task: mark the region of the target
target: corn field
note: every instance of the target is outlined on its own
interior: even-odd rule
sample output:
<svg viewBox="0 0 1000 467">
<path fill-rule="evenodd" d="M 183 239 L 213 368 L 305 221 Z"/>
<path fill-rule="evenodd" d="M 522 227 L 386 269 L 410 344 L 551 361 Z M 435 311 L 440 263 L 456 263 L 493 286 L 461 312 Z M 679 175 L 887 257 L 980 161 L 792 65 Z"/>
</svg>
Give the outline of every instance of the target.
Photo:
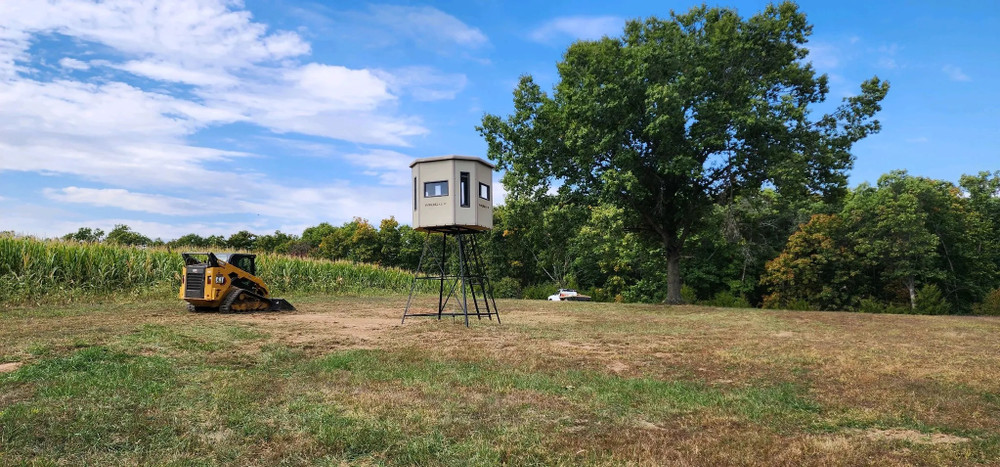
<svg viewBox="0 0 1000 467">
<path fill-rule="evenodd" d="M 168 299 L 177 296 L 183 265 L 180 253 L 161 249 L 141 249 L 101 244 L 87 244 L 0 235 L 0 306 L 48 303 L 65 303 L 98 298 L 117 299 Z M 353 294 L 390 293 L 408 293 L 413 275 L 409 271 L 366 264 L 295 258 L 277 255 L 264 254 L 257 257 L 258 272 L 275 296 L 290 293 Z M 420 281 L 430 292 L 430 284 Z"/>
</svg>

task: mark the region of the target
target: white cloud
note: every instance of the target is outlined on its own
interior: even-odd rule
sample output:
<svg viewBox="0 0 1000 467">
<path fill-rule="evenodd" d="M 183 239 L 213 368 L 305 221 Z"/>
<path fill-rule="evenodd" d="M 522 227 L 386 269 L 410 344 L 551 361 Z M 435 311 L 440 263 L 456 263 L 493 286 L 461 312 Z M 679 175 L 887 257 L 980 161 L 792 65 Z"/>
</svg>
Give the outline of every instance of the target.
<svg viewBox="0 0 1000 467">
<path fill-rule="evenodd" d="M 392 188 L 358 186 L 344 181 L 338 181 L 326 186 L 301 187 L 284 185 L 257 180 L 252 191 L 244 189 L 222 190 L 219 195 L 202 196 L 192 199 L 120 189 L 67 187 L 60 189 L 46 189 L 42 192 L 47 198 L 61 202 L 81 204 L 99 207 L 111 207 L 125 210 L 170 216 L 197 217 L 210 205 L 213 215 L 240 214 L 257 217 L 298 221 L 315 221 L 315 212 L 322 212 L 324 219 L 347 220 L 358 214 L 358 206 L 364 206 L 363 215 L 378 219 L 407 213 L 408 202 L 403 201 L 407 191 L 398 187 Z"/>
<path fill-rule="evenodd" d="M 955 81 L 966 82 L 971 81 L 971 78 L 958 67 L 950 64 L 944 66 L 942 70 L 951 80 Z"/>
<path fill-rule="evenodd" d="M 348 154 L 342 157 L 353 165 L 364 168 L 367 175 L 378 177 L 382 185 L 408 186 L 410 182 L 411 170 L 409 166 L 416 157 L 394 151 L 377 149 L 364 153 Z"/>
<path fill-rule="evenodd" d="M 529 37 L 536 42 L 546 43 L 561 38 L 589 40 L 598 39 L 604 36 L 611 36 L 621 33 L 624 27 L 625 19 L 614 16 L 569 16 L 556 18 L 545 23 L 531 32 Z"/>
<path fill-rule="evenodd" d="M 252 122 L 278 132 L 298 132 L 356 142 L 405 146 L 407 137 L 427 133 L 416 118 L 396 115 L 396 97 L 375 71 L 314 63 L 298 64 L 287 60 L 307 54 L 311 48 L 296 33 L 280 31 L 269 33 L 265 25 L 253 22 L 248 11 L 230 10 L 232 4 L 218 0 L 185 1 L 151 0 L 143 2 L 62 0 L 40 6 L 19 2 L 0 2 L 0 17 L 8 19 L 0 33 L 0 76 L 11 77 L 14 85 L 31 82 L 19 76 L 18 60 L 24 60 L 31 36 L 57 33 L 86 42 L 96 42 L 112 48 L 132 60 L 91 62 L 156 80 L 195 86 L 193 93 L 200 101 L 180 99 L 175 108 L 196 110 L 204 117 L 214 114 L 228 117 L 196 122 L 195 128 L 238 121 Z M 440 89 L 425 81 L 411 91 L 416 96 L 427 96 Z M 171 133 L 191 133 L 191 120 L 187 114 Z M 128 125 L 130 120 L 119 119 L 115 127 Z M 147 107 L 162 108 L 152 102 Z M 70 88 L 79 83 L 66 83 Z"/>
<path fill-rule="evenodd" d="M 368 70 L 354 70 L 339 66 L 322 65 L 313 63 L 300 68 L 291 70 L 286 73 L 286 80 L 293 83 L 302 95 L 323 100 L 331 107 L 335 107 L 339 110 L 372 110 L 382 103 L 396 98 L 389 93 L 387 83 Z"/>
<path fill-rule="evenodd" d="M 381 182 L 370 187 L 339 180 L 311 184 L 275 181 L 262 171 L 231 169 L 255 154 L 196 145 L 190 141 L 202 129 L 234 123 L 256 125 L 278 133 L 298 133 L 364 144 L 408 146 L 408 138 L 428 133 L 419 118 L 399 113 L 402 96 L 424 101 L 454 98 L 466 86 L 466 75 L 443 73 L 427 66 L 391 70 L 359 69 L 307 61 L 311 46 L 294 32 L 270 31 L 252 18 L 239 1 L 203 0 L 86 1 L 0 2 L 0 172 L 19 171 L 74 177 L 105 186 L 81 189 L 79 181 L 67 181 L 41 192 L 48 199 L 74 206 L 96 206 L 185 218 L 200 216 L 207 201 L 231 218 L 244 216 L 252 222 L 199 222 L 162 224 L 127 217 L 90 221 L 77 210 L 48 210 L 7 198 L 0 228 L 59 236 L 86 224 L 108 229 L 122 222 L 147 235 L 169 238 L 191 232 L 228 233 L 244 228 L 263 229 L 274 225 L 299 226 L 323 220 L 349 220 L 362 208 L 371 219 L 408 216 L 408 185 L 410 156 L 386 149 L 356 152 L 343 158 Z M 400 37 L 473 49 L 489 44 L 483 33 L 434 8 L 381 6 L 370 9 L 384 27 Z M 37 39 L 54 33 L 66 37 L 85 49 L 99 43 L 106 52 L 100 59 L 85 61 L 67 57 L 58 62 L 65 69 L 102 71 L 90 82 L 69 75 L 54 81 L 39 80 L 30 68 L 30 49 Z M 208 199 L 191 197 L 191 186 L 218 187 Z M 126 85 L 129 74 L 179 86 L 148 85 L 144 79 Z M 217 184 L 219 179 L 236 175 L 244 184 Z"/>
<path fill-rule="evenodd" d="M 41 205 L 21 204 L 8 209 L 0 220 L 0 231 L 12 230 L 19 234 L 34 235 L 45 237 L 60 237 L 68 233 L 76 232 L 80 227 L 98 228 L 108 233 L 118 224 L 128 225 L 132 230 L 153 238 L 174 239 L 192 232 L 203 236 L 216 235 L 228 236 L 237 231 L 244 230 L 266 232 L 264 225 L 256 222 L 206 222 L 202 221 L 180 222 L 159 222 L 144 220 L 133 217 L 120 217 L 92 219 L 83 217 L 72 210 L 47 208 Z"/>
<path fill-rule="evenodd" d="M 489 41 L 486 35 L 480 30 L 466 24 L 457 18 L 433 7 L 427 6 L 371 5 L 367 14 L 362 15 L 364 20 L 382 28 L 384 32 L 426 45 L 432 45 L 436 43 L 452 44 L 473 49 L 487 45 Z"/>
<path fill-rule="evenodd" d="M 187 66 L 208 65 L 223 67 L 239 67 L 265 60 L 275 60 L 307 54 L 311 48 L 296 33 L 282 31 L 268 33 L 265 25 L 251 21 L 251 14 L 244 10 L 232 10 L 233 2 L 218 0 L 147 0 L 143 1 L 113 0 L 98 2 L 83 0 L 56 0 L 42 4 L 35 2 L 0 2 L 0 18 L 4 18 L 5 29 L 33 34 L 56 32 L 86 41 L 101 43 L 124 53 L 170 59 Z"/>
<path fill-rule="evenodd" d="M 72 58 L 67 57 L 59 60 L 59 65 L 64 68 L 76 70 L 86 70 L 90 68 L 90 66 L 88 63 Z"/>
<path fill-rule="evenodd" d="M 456 74 L 443 73 L 430 67 L 420 66 L 413 66 L 382 73 L 381 75 L 395 92 L 408 94 L 418 101 L 430 101 L 450 99 L 454 99 L 458 93 L 462 91 L 468 82 L 467 78 L 464 74 L 454 73 Z"/>
<path fill-rule="evenodd" d="M 216 70 L 212 72 L 203 70 L 188 68 L 172 63 L 160 60 L 132 60 L 123 64 L 110 66 L 135 74 L 156 80 L 181 83 L 199 86 L 230 86 L 237 83 L 237 79 L 227 73 Z"/>
<path fill-rule="evenodd" d="M 42 192 L 47 198 L 63 202 L 87 204 L 100 207 L 113 207 L 125 210 L 147 212 L 168 215 L 190 215 L 200 212 L 205 209 L 206 201 L 199 201 L 153 194 L 134 193 L 124 189 L 102 189 L 82 188 L 71 186 L 59 190 L 51 189 L 46 189 Z M 211 203 L 213 211 L 217 213 L 224 213 L 228 212 L 226 204 Z"/>
<path fill-rule="evenodd" d="M 898 65 L 894 58 L 883 57 L 879 59 L 878 64 L 881 67 L 889 69 L 894 69 L 898 67 Z"/>
</svg>

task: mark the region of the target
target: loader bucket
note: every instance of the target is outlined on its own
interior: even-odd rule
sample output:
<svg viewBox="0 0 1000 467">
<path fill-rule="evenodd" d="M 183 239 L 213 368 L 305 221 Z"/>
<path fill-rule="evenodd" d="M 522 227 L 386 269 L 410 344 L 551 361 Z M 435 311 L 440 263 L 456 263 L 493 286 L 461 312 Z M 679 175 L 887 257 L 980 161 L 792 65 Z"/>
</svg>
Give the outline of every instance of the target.
<svg viewBox="0 0 1000 467">
<path fill-rule="evenodd" d="M 270 305 L 270 311 L 294 311 L 295 307 L 286 300 L 284 299 L 272 299 Z"/>
</svg>

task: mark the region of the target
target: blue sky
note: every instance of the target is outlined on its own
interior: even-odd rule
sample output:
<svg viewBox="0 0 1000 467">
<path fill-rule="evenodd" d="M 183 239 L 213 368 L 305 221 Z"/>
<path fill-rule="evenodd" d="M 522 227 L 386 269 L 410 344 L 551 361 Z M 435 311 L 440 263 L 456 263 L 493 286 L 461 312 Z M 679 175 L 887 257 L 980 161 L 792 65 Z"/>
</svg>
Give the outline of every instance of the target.
<svg viewBox="0 0 1000 467">
<path fill-rule="evenodd" d="M 555 65 L 571 41 L 619 34 L 626 20 L 689 10 L 693 2 L 651 1 L 368 3 L 355 2 L 170 0 L 118 1 L 51 0 L 47 2 L 0 1 L 0 230 L 55 237 L 88 225 L 106 230 L 122 222 L 149 236 L 170 239 L 188 233 L 227 235 L 236 231 L 301 233 L 303 228 L 325 221 L 339 224 L 357 215 L 375 221 L 391 215 L 409 223 L 408 164 L 414 158 L 454 153 L 485 156 L 485 144 L 474 129 L 485 112 L 507 115 L 511 108 L 511 92 L 520 74 L 530 74 L 547 89 L 556 78 Z M 880 116 L 884 131 L 858 144 L 851 184 L 874 180 L 891 169 L 908 169 L 911 173 L 956 181 L 961 174 L 1000 169 L 1000 2 L 799 2 L 814 27 L 809 61 L 831 78 L 830 102 L 854 93 L 861 81 L 876 74 L 893 85 Z M 760 10 L 765 2 L 722 2 L 748 16 Z"/>
</svg>

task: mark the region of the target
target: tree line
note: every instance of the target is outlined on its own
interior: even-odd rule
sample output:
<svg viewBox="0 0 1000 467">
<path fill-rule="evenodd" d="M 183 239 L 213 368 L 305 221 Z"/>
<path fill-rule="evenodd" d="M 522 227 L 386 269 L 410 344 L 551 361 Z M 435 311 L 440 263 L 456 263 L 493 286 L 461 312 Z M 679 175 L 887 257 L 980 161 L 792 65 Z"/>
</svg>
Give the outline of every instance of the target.
<svg viewBox="0 0 1000 467">
<path fill-rule="evenodd" d="M 720 306 L 931 314 L 1000 313 L 1000 171 L 963 176 L 958 184 L 894 171 L 881 177 L 875 184 L 862 184 L 839 198 L 785 196 L 770 188 L 737 197 L 729 204 L 715 206 L 692 234 L 682 262 L 682 297 L 685 302 Z M 497 296 L 511 298 L 543 298 L 561 287 L 576 288 L 602 301 L 667 302 L 668 280 L 663 245 L 645 240 L 645 236 L 615 204 L 574 204 L 555 194 L 535 199 L 511 199 L 494 210 L 494 229 L 483 234 L 480 244 Z M 323 222 L 296 235 L 280 232 L 259 235 L 243 230 L 227 237 L 190 234 L 169 241 L 153 240 L 122 225 L 105 236 L 99 229 L 83 228 L 63 238 L 67 240 L 188 249 L 232 249 L 376 264 L 416 271 L 426 236 L 391 217 L 375 225 L 360 217 L 338 226 Z"/>
<path fill-rule="evenodd" d="M 691 235 L 681 263 L 683 301 L 713 305 L 794 309 L 939 314 L 968 313 L 1000 313 L 1000 171 L 963 176 L 958 184 L 895 171 L 881 177 L 875 185 L 862 184 L 839 198 L 784 196 L 771 188 L 736 197 L 732 203 L 715 206 Z M 609 204 L 585 205 L 570 203 L 554 195 L 532 200 L 511 200 L 497 211 L 489 244 L 502 282 L 512 278 L 524 290 L 541 283 L 583 289 L 599 300 L 651 302 L 668 301 L 665 246 L 645 240 L 642 228 L 631 223 L 622 208 Z"/>
<path fill-rule="evenodd" d="M 285 254 L 291 256 L 335 260 L 345 260 L 413 270 L 417 268 L 424 241 L 424 236 L 407 225 L 402 225 L 393 217 L 381 220 L 378 228 L 364 218 L 356 218 L 339 226 L 335 226 L 325 222 L 305 229 L 301 235 L 286 233 L 277 230 L 272 234 L 255 234 L 245 229 L 227 236 L 217 235 L 203 236 L 191 233 L 172 240 L 154 239 L 135 231 L 127 225 L 119 224 L 107 234 L 100 228 L 82 227 L 75 232 L 64 235 L 62 240 L 86 243 L 105 243 L 117 245 L 143 247 L 161 247 L 173 250 L 231 250 Z"/>
</svg>

